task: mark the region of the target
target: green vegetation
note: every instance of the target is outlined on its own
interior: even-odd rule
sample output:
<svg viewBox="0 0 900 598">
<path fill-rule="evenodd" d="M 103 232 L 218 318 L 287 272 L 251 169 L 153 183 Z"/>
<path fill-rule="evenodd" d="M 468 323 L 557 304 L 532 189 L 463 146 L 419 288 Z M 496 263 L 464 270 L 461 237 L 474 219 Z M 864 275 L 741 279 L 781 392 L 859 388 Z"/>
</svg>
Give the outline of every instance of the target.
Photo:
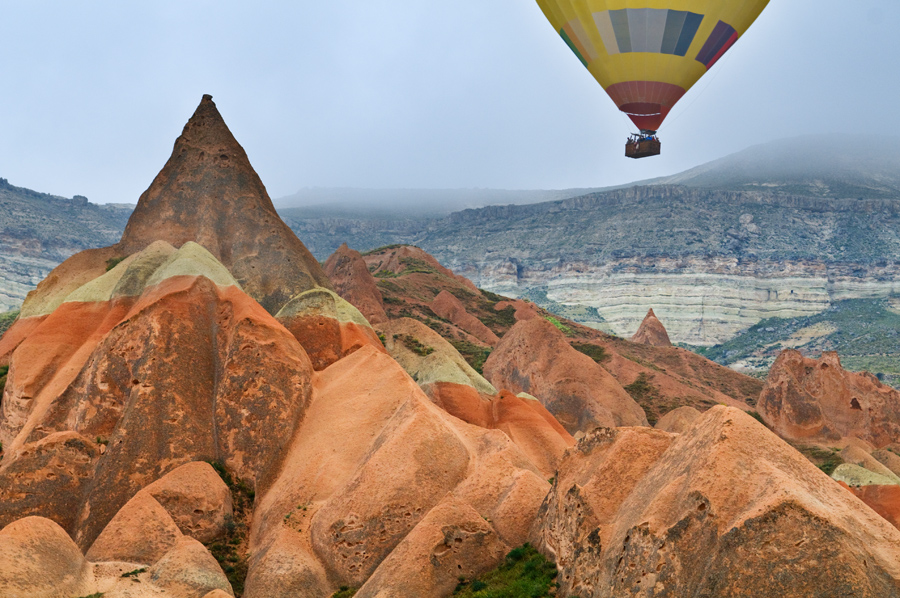
<svg viewBox="0 0 900 598">
<path fill-rule="evenodd" d="M 149 569 L 145 567 L 143 568 L 135 569 L 121 575 L 122 578 L 127 578 L 131 577 L 135 578 L 139 575 L 147 571 Z"/>
<path fill-rule="evenodd" d="M 248 570 L 247 553 L 247 537 L 255 493 L 253 489 L 246 481 L 234 478 L 223 463 L 216 461 L 209 461 L 211 465 L 228 487 L 231 492 L 233 504 L 233 516 L 225 521 L 225 536 L 206 545 L 209 551 L 219 563 L 232 586 L 236 598 L 241 598 Z"/>
<path fill-rule="evenodd" d="M 106 260 L 106 271 L 109 272 L 114 268 L 120 263 L 126 259 L 126 257 L 116 257 Z"/>
<path fill-rule="evenodd" d="M 453 595 L 470 598 L 541 598 L 555 595 L 557 571 L 555 564 L 549 561 L 528 544 L 511 550 L 500 566 L 474 580 L 468 581 L 461 579 Z"/>
<path fill-rule="evenodd" d="M 853 299 L 836 302 L 827 310 L 819 314 L 800 318 L 772 318 L 764 320 L 744 331 L 725 343 L 711 347 L 690 349 L 725 366 L 740 361 L 748 361 L 765 373 L 785 345 L 792 346 L 785 341 L 801 331 L 815 327 L 823 332 L 813 336 L 798 346 L 805 354 L 817 357 L 824 351 L 837 351 L 845 368 L 852 371 L 870 371 L 887 384 L 900 387 L 900 313 L 891 308 L 890 299 Z"/>
<path fill-rule="evenodd" d="M 572 329 L 561 322 L 556 318 L 549 315 L 545 315 L 544 318 L 562 332 L 566 335 L 572 335 Z"/>
<path fill-rule="evenodd" d="M 600 363 L 607 360 L 611 357 L 602 346 L 588 343 L 572 343 L 572 347 L 584 354 L 592 358 L 595 362 Z"/>
<path fill-rule="evenodd" d="M 402 342 L 406 348 L 418 355 L 423 356 L 427 356 L 434 352 L 434 348 L 423 344 L 417 338 L 404 334 L 395 334 L 393 338 Z"/>
<path fill-rule="evenodd" d="M 658 387 L 652 384 L 653 375 L 648 375 L 644 372 L 641 372 L 635 381 L 623 387 L 629 394 L 644 410 L 650 425 L 655 425 L 659 418 L 664 413 L 660 407 L 659 402 L 661 398 Z"/>
<path fill-rule="evenodd" d="M 5 366 L 0 366 L 0 395 L 1 397 L 5 387 L 8 373 L 9 366 L 3 365 Z"/>
<path fill-rule="evenodd" d="M 388 270 L 379 270 L 372 275 L 376 278 L 382 279 L 389 278 L 395 278 L 401 275 Z"/>
<path fill-rule="evenodd" d="M 80 598 L 101 598 L 105 595 L 103 594 L 105 593 L 99 592 L 93 594 L 85 596 L 79 597 Z"/>
<path fill-rule="evenodd" d="M 384 345 L 386 341 L 386 336 L 381 332 L 377 332 L 377 336 L 380 342 Z"/>
<path fill-rule="evenodd" d="M 20 312 L 19 310 L 12 310 L 4 313 L 0 313 L 0 337 L 10 328 L 18 316 Z"/>
<path fill-rule="evenodd" d="M 333 594 L 331 598 L 349 598 L 353 597 L 356 593 L 357 589 L 346 586 L 341 586 L 339 590 Z"/>
<path fill-rule="evenodd" d="M 483 289 L 478 289 L 486 299 L 495 303 L 502 301 L 508 300 L 508 298 L 502 296 Z"/>
<path fill-rule="evenodd" d="M 838 466 L 844 462 L 839 453 L 839 449 L 835 448 L 827 449 L 814 446 L 810 446 L 794 443 L 789 443 L 799 452 L 825 473 L 830 476 Z"/>
<path fill-rule="evenodd" d="M 489 303 L 485 303 L 480 306 L 483 313 L 478 319 L 500 337 L 516 323 L 515 315 L 516 311 L 514 307 L 510 305 L 500 310 L 494 309 L 494 305 Z"/>
<path fill-rule="evenodd" d="M 478 373 L 483 375 L 483 366 L 492 351 L 490 347 L 483 347 L 470 342 L 463 340 L 449 338 L 448 340 L 460 354 Z"/>
</svg>

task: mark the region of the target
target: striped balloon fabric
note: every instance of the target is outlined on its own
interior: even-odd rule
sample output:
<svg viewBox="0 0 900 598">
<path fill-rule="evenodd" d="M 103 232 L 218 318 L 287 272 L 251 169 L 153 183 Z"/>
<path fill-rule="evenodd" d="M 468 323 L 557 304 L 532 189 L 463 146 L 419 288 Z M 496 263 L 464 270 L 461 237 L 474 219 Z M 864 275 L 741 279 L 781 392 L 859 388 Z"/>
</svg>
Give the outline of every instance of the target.
<svg viewBox="0 0 900 598">
<path fill-rule="evenodd" d="M 769 0 L 537 0 L 540 7 L 556 31 L 622 111 L 643 131 L 657 131 L 674 105 L 722 56 L 752 24 L 767 4 Z"/>
</svg>

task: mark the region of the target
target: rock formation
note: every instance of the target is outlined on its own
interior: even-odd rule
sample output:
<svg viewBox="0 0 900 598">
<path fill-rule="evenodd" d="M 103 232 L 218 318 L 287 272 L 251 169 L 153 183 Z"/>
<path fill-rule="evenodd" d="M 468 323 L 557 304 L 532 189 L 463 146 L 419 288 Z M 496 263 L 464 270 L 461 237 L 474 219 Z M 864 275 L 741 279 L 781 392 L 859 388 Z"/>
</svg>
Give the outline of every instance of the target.
<svg viewBox="0 0 900 598">
<path fill-rule="evenodd" d="M 687 434 L 672 436 L 660 431 L 636 429 L 598 430 L 587 435 L 564 458 L 552 490 L 545 502 L 531 538 L 543 550 L 555 557 L 560 568 L 561 595 L 591 596 L 596 598 L 638 595 L 670 595 L 682 597 L 779 596 L 790 598 L 849 595 L 871 597 L 900 595 L 900 532 L 838 485 L 754 419 L 737 409 L 717 406 L 704 414 Z M 823 575 L 822 562 L 829 562 L 827 575 Z"/>
<path fill-rule="evenodd" d="M 444 595 L 453 589 L 459 575 L 475 575 L 497 563 L 506 549 L 526 541 L 527 527 L 549 486 L 505 433 L 465 424 L 433 405 L 415 383 L 393 359 L 371 347 L 363 347 L 316 375 L 314 397 L 290 447 L 277 480 L 256 507 L 252 530 L 252 558 L 245 597 L 329 595 L 334 583 L 361 588 L 357 596 Z M 454 555 L 468 546 L 489 547 L 477 558 Z M 446 535 L 449 550 L 433 542 L 435 529 Z M 414 578 L 421 565 L 431 562 L 428 578 Z M 417 588 L 404 590 L 415 579 Z"/>
<path fill-rule="evenodd" d="M 431 303 L 431 307 L 435 314 L 449 321 L 470 334 L 489 345 L 494 346 L 499 339 L 495 333 L 479 320 L 467 312 L 460 300 L 446 290 L 442 290 Z"/>
<path fill-rule="evenodd" d="M 591 358 L 571 347 L 562 333 L 552 324 L 542 318 L 534 318 L 516 324 L 501 340 L 485 363 L 484 370 L 487 378 L 495 387 L 508 389 L 516 393 L 525 392 L 539 398 L 545 406 L 569 433 L 586 432 L 598 426 L 614 427 L 619 426 L 648 425 L 643 411 L 614 378 Z"/>
<path fill-rule="evenodd" d="M 536 398 L 524 394 L 517 396 L 506 390 L 499 392 L 464 360 L 448 341 L 420 322 L 409 318 L 402 318 L 383 324 L 380 328 L 385 338 L 385 346 L 390 354 L 412 377 L 434 403 L 450 414 L 466 422 L 483 428 L 502 430 L 528 457 L 531 462 L 548 478 L 553 476 L 559 460 L 566 449 L 574 443 L 574 439 Z"/>
<path fill-rule="evenodd" d="M 686 432 L 701 415 L 699 411 L 690 406 L 684 406 L 673 410 L 664 415 L 654 426 L 657 429 L 667 432 L 680 434 Z"/>
<path fill-rule="evenodd" d="M 843 437 L 853 436 L 867 441 L 880 448 L 900 439 L 900 392 L 882 384 L 872 374 L 847 372 L 843 369 L 837 353 L 827 352 L 818 360 L 803 357 L 798 351 L 785 350 L 773 365 L 758 404 L 758 410 L 765 422 L 784 438 L 798 440 L 833 442 Z"/>
<path fill-rule="evenodd" d="M 83 547 L 88 547 L 111 518 L 140 489 L 186 461 L 218 460 L 227 464 L 239 477 L 264 488 L 309 398 L 312 368 L 304 349 L 277 321 L 241 290 L 227 270 L 200 246 L 190 242 L 177 250 L 163 241 L 155 243 L 76 291 L 15 348 L 0 414 L 0 437 L 6 453 L 0 467 L 0 488 L 9 492 L 1 510 L 4 525 L 34 501 L 33 493 L 43 491 L 46 503 L 31 510 L 65 525 Z M 90 439 L 102 440 L 102 454 Z M 48 453 L 48 445 L 63 449 Z"/>
<path fill-rule="evenodd" d="M 376 280 L 369 271 L 365 261 L 357 251 L 350 249 L 345 242 L 326 261 L 324 265 L 324 271 L 331 281 L 336 292 L 344 299 L 357 308 L 370 323 L 375 324 L 388 320 L 384 307 L 382 294 L 377 285 Z"/>
<path fill-rule="evenodd" d="M 661 347 L 672 346 L 664 326 L 656 316 L 652 308 L 648 312 L 637 331 L 631 338 L 631 342 Z"/>
<path fill-rule="evenodd" d="M 25 318 L 49 314 L 75 289 L 104 273 L 108 260 L 119 260 L 142 250 L 156 241 L 164 241 L 177 248 L 190 241 L 200 244 L 228 269 L 246 292 L 273 314 L 298 293 L 317 287 L 330 288 L 330 283 L 316 260 L 277 214 L 264 186 L 253 169 L 243 149 L 233 137 L 210 96 L 206 95 L 176 141 L 171 157 L 140 199 L 126 226 L 122 239 L 115 246 L 82 252 L 60 264 L 26 299 L 21 316 Z"/>
</svg>

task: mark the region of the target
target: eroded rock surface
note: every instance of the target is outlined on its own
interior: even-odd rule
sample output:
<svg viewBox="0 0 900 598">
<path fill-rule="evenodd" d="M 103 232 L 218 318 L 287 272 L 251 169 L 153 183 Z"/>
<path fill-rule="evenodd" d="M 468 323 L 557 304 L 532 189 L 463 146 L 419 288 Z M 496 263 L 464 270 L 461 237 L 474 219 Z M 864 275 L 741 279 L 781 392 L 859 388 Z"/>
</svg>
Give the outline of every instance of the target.
<svg viewBox="0 0 900 598">
<path fill-rule="evenodd" d="M 502 338 L 484 365 L 485 376 L 495 387 L 508 389 L 515 393 L 525 392 L 537 397 L 569 433 L 586 432 L 598 426 L 614 427 L 619 426 L 648 425 L 643 411 L 613 377 L 591 358 L 571 347 L 561 332 L 552 324 L 541 317 L 519 322 Z"/>
<path fill-rule="evenodd" d="M 871 443 L 879 448 L 900 440 L 900 392 L 879 382 L 874 375 L 867 373 L 854 373 L 843 370 L 837 353 L 827 352 L 818 360 L 803 357 L 798 351 L 785 350 L 772 366 L 758 404 L 758 411 L 766 423 L 785 439 L 832 442 L 844 437 L 853 436 Z"/>
<path fill-rule="evenodd" d="M 331 281 L 336 292 L 344 299 L 357 308 L 370 323 L 375 324 L 387 321 L 388 317 L 385 311 L 382 294 L 360 253 L 351 249 L 344 243 L 325 262 L 324 269 Z"/>
<path fill-rule="evenodd" d="M 810 597 L 851 595 L 868 597 L 900 595 L 900 556 L 898 531 L 752 418 L 735 408 L 714 407 L 697 421 L 689 434 L 674 436 L 651 430 L 599 430 L 585 437 L 562 461 L 560 474 L 542 508 L 532 539 L 546 552 L 555 556 L 561 568 L 561 594 L 600 598 L 639 595 L 694 597 L 759 596 Z M 828 574 L 823 576 L 822 563 L 828 562 Z"/>
<path fill-rule="evenodd" d="M 666 330 L 651 308 L 648 312 L 637 331 L 630 339 L 632 342 L 654 346 L 665 347 L 672 345 Z"/>
</svg>

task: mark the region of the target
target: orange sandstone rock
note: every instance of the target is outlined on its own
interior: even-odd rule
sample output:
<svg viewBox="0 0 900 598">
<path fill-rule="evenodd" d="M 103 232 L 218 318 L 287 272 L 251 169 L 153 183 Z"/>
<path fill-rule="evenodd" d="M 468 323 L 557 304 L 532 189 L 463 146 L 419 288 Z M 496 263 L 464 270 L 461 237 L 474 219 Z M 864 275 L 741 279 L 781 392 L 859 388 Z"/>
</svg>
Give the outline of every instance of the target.
<svg viewBox="0 0 900 598">
<path fill-rule="evenodd" d="M 431 307 L 435 314 L 449 321 L 489 345 L 494 346 L 499 340 L 496 334 L 474 316 L 468 313 L 462 303 L 454 296 L 445 290 L 442 290 L 431 303 Z"/>
<path fill-rule="evenodd" d="M 336 292 L 344 299 L 357 308 L 370 323 L 375 324 L 387 321 L 388 318 L 384 308 L 382 294 L 360 253 L 351 249 L 344 243 L 327 259 L 324 265 L 325 272 L 331 281 Z"/>
<path fill-rule="evenodd" d="M 483 366 L 485 374 L 494 386 L 508 389 L 516 393 L 525 392 L 537 397 L 567 431 L 573 434 L 578 431 L 586 432 L 598 426 L 611 426 L 648 425 L 643 411 L 614 378 L 592 359 L 572 348 L 559 330 L 541 317 L 518 322 L 500 341 Z"/>
<path fill-rule="evenodd" d="M 660 347 L 665 347 L 672 346 L 666 330 L 651 308 L 648 312 L 637 331 L 630 339 L 632 342 Z"/>
<path fill-rule="evenodd" d="M 900 392 L 881 383 L 870 373 L 852 373 L 844 370 L 836 353 L 827 352 L 818 360 L 803 357 L 798 351 L 788 350 L 782 352 L 770 370 L 768 378 L 758 403 L 758 411 L 765 421 L 782 437 L 795 440 L 834 442 L 844 437 L 853 436 L 869 442 L 879 448 L 900 440 Z"/>
<path fill-rule="evenodd" d="M 562 462 L 558 478 L 543 508 L 533 537 L 545 551 L 556 556 L 560 565 L 561 593 L 608 597 L 665 592 L 683 597 L 776 596 L 790 598 L 849 595 L 871 597 L 900 595 L 900 531 L 872 512 L 792 448 L 751 417 L 734 408 L 714 407 L 700 417 L 688 433 L 656 441 L 628 439 L 622 431 L 601 431 L 582 440 Z M 820 564 L 828 562 L 827 575 Z"/>
</svg>

